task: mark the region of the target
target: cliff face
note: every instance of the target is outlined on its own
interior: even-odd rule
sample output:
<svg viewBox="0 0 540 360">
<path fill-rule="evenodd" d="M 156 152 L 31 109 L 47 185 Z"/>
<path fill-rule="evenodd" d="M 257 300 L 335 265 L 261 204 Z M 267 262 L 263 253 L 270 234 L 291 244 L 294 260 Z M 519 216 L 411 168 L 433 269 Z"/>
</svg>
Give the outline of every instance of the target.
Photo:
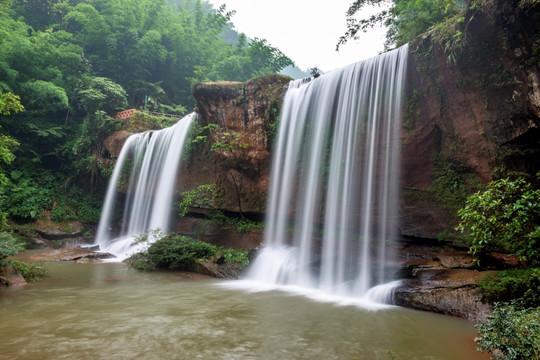
<svg viewBox="0 0 540 360">
<path fill-rule="evenodd" d="M 452 230 L 456 224 L 455 211 L 460 208 L 467 194 L 477 190 L 479 185 L 487 183 L 503 167 L 508 171 L 523 172 L 532 175 L 540 169 L 540 74 L 539 63 L 540 57 L 539 6 L 527 9 L 509 7 L 476 13 L 468 25 L 468 33 L 466 47 L 456 55 L 455 62 L 449 61 L 449 53 L 428 34 L 411 43 L 403 133 L 403 169 L 402 176 L 403 196 L 401 208 L 402 234 L 415 237 L 434 238 L 440 233 Z"/>
<path fill-rule="evenodd" d="M 242 214 L 252 214 L 260 217 L 265 211 L 270 165 L 270 153 L 278 120 L 282 100 L 290 78 L 279 75 L 272 75 L 254 79 L 244 83 L 234 83 L 230 82 L 198 84 L 193 87 L 193 94 L 197 102 L 197 111 L 200 115 L 199 122 L 200 135 L 205 143 L 192 149 L 191 156 L 181 174 L 180 183 L 189 190 L 201 184 L 215 184 L 213 205 L 224 211 Z"/>
</svg>

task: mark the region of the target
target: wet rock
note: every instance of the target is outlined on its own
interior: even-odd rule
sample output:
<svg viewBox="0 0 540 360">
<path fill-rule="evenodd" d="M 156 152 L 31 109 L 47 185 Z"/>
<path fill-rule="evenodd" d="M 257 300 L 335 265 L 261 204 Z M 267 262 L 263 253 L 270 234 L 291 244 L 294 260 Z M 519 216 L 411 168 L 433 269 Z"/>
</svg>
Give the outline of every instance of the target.
<svg viewBox="0 0 540 360">
<path fill-rule="evenodd" d="M 437 254 L 438 258 L 437 258 L 442 266 L 446 268 L 472 268 L 477 267 L 473 257 L 469 254 L 459 250 L 453 250 L 447 249 L 442 251 Z"/>
<path fill-rule="evenodd" d="M 27 284 L 27 281 L 10 266 L 0 269 L 0 287 L 17 286 L 22 286 Z"/>
<path fill-rule="evenodd" d="M 117 158 L 119 155 L 124 143 L 128 137 L 134 134 L 125 130 L 122 130 L 114 132 L 105 139 L 103 144 L 105 148 L 109 153 L 112 158 Z"/>
<path fill-rule="evenodd" d="M 224 264 L 217 264 L 210 262 L 202 261 L 198 261 L 197 264 L 196 272 L 205 275 L 211 276 L 216 278 L 229 279 L 239 279 L 245 269 L 242 265 L 238 264 L 222 263 Z"/>
<path fill-rule="evenodd" d="M 475 322 L 485 322 L 489 314 L 491 314 L 491 309 L 489 305 L 482 302 L 482 296 L 478 289 L 474 286 L 465 286 L 457 287 L 447 286 L 441 282 L 445 286 L 439 287 L 434 285 L 430 286 L 417 282 L 411 281 L 407 281 L 403 286 L 397 289 L 394 294 L 396 305 L 453 316 L 457 316 Z"/>
<path fill-rule="evenodd" d="M 56 249 L 33 255 L 29 257 L 29 261 L 74 261 L 82 259 L 92 259 L 96 260 L 101 259 L 114 258 L 114 255 L 107 253 L 96 252 L 88 249 L 80 248 L 64 248 L 60 249 Z"/>
<path fill-rule="evenodd" d="M 447 244 L 434 241 L 415 239 L 411 239 L 402 242 L 397 250 L 397 254 L 401 259 L 407 278 L 394 293 L 394 300 L 397 305 L 415 309 L 455 316 L 477 322 L 483 322 L 491 312 L 490 306 L 483 302 L 482 296 L 477 286 L 477 282 L 493 271 L 480 271 L 477 267 L 472 256 L 468 253 L 466 249 L 453 247 Z"/>
<path fill-rule="evenodd" d="M 516 267 L 521 264 L 518 256 L 501 253 L 492 252 L 486 256 L 481 258 L 481 263 L 484 264 L 498 268 L 503 268 Z"/>
<path fill-rule="evenodd" d="M 41 238 L 34 238 L 30 240 L 33 247 L 38 248 L 44 249 L 47 248 L 52 248 L 53 246 L 51 242 L 49 240 Z"/>
<path fill-rule="evenodd" d="M 52 240 L 53 241 L 58 240 L 71 239 L 76 238 L 82 236 L 82 232 L 79 230 L 71 232 L 67 232 L 57 229 L 36 229 L 39 235 L 48 240 Z"/>
</svg>

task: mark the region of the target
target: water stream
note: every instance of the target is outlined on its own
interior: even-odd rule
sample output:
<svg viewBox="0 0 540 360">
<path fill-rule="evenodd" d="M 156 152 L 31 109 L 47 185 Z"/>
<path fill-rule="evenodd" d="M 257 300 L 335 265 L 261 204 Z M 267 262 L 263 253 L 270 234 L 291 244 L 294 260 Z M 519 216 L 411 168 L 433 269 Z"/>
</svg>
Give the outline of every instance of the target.
<svg viewBox="0 0 540 360">
<path fill-rule="evenodd" d="M 377 311 L 369 311 L 356 306 L 321 302 L 277 291 L 249 292 L 229 288 L 229 283 L 199 275 L 176 272 L 145 273 L 134 270 L 118 263 L 97 264 L 47 263 L 51 277 L 25 287 L 0 290 L 0 360 L 119 359 L 235 359 L 291 359 L 390 360 L 389 350 L 399 360 L 472 360 L 487 359 L 474 349 L 475 330 L 472 323 L 449 317 L 392 307 Z"/>
<path fill-rule="evenodd" d="M 291 83 L 284 99 L 277 142 L 273 158 L 264 240 L 265 248 L 252 267 L 249 278 L 266 283 L 298 286 L 337 295 L 370 298 L 376 301 L 385 301 L 394 285 L 390 244 L 397 231 L 396 211 L 398 202 L 399 154 L 399 137 L 402 120 L 402 104 L 408 49 L 407 45 L 393 51 L 331 72 L 309 81 L 301 80 Z"/>
<path fill-rule="evenodd" d="M 182 151 L 191 125 L 197 115 L 193 113 L 183 118 L 175 125 L 158 131 L 149 131 L 132 135 L 126 141 L 119 155 L 109 183 L 96 237 L 96 243 L 102 251 L 111 253 L 117 256 L 117 261 L 125 258 L 130 254 L 138 251 L 140 247 L 132 246 L 135 237 L 156 230 L 168 233 L 178 169 L 180 163 Z M 113 224 L 117 219 L 121 219 L 121 229 L 113 231 Z M 123 201 L 119 198 L 120 189 L 125 189 L 126 197 Z"/>
</svg>

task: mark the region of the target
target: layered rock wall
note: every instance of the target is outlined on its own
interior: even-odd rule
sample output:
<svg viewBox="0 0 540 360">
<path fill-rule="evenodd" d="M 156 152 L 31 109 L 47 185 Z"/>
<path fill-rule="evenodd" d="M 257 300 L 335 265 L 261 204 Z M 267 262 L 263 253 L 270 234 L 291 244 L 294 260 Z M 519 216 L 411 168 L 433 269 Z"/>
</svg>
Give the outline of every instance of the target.
<svg viewBox="0 0 540 360">
<path fill-rule="evenodd" d="M 452 55 L 455 61 L 450 61 L 451 53 L 444 50 L 445 43 L 434 41 L 431 32 L 411 42 L 403 132 L 403 170 L 402 175 L 403 199 L 401 207 L 402 233 L 407 236 L 433 238 L 446 231 L 451 231 L 456 225 L 455 211 L 462 205 L 466 195 L 476 190 L 503 170 L 534 175 L 540 168 L 540 90 L 538 85 L 540 52 L 539 6 L 527 9 L 511 7 L 501 3 L 499 8 L 476 12 L 467 26 L 466 46 Z"/>
</svg>

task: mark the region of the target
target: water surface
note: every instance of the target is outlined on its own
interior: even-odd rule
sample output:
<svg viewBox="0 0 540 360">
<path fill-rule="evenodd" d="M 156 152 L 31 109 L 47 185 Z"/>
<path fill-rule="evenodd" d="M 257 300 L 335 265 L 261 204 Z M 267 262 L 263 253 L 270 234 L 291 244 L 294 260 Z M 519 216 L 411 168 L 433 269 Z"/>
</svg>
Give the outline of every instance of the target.
<svg viewBox="0 0 540 360">
<path fill-rule="evenodd" d="M 22 288 L 0 291 L 0 359 L 311 359 L 355 359 L 360 360 L 393 359 L 387 352 L 391 350 L 396 360 L 429 359 L 468 360 L 483 359 L 474 348 L 475 331 L 472 323 L 453 318 L 398 308 L 370 311 L 354 306 L 340 306 L 278 291 L 252 292 L 224 287 L 222 281 L 197 275 L 178 272 L 142 273 L 117 263 L 90 265 L 67 263 L 48 263 L 52 277 Z"/>
</svg>

